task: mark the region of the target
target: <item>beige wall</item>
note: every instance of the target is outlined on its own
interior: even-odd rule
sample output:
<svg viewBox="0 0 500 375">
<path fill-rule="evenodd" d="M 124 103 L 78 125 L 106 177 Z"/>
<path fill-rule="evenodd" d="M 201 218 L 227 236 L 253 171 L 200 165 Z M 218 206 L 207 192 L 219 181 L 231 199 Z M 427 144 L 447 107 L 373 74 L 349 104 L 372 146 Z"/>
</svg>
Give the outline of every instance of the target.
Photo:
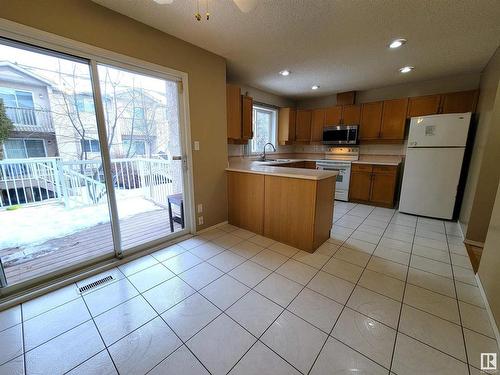
<svg viewBox="0 0 500 375">
<path fill-rule="evenodd" d="M 227 220 L 226 179 L 224 169 L 227 165 L 225 93 L 225 83 L 226 67 L 225 60 L 221 57 L 100 6 L 88 0 L 14 0 L 0 0 L 1 17 L 55 34 L 102 48 L 188 73 L 189 77 L 189 97 L 191 128 L 191 139 L 200 141 L 200 151 L 193 151 L 195 203 L 204 203 L 204 224 L 199 229 Z"/>
<path fill-rule="evenodd" d="M 466 238 L 473 241 L 484 242 L 489 222 L 500 174 L 500 81 L 500 49 L 498 49 L 482 73 L 480 84 L 480 94 L 478 104 L 478 123 L 473 151 L 460 216 L 460 222 Z"/>
<path fill-rule="evenodd" d="M 475 73 L 440 78 L 439 79 L 408 83 L 367 90 L 357 92 L 356 99 L 356 103 L 361 103 L 405 97 L 436 94 L 446 92 L 462 91 L 479 88 L 479 83 L 480 75 Z M 336 94 L 328 96 L 304 100 L 298 102 L 298 108 L 316 108 L 332 106 L 336 104 Z"/>
<path fill-rule="evenodd" d="M 478 273 L 480 280 L 488 300 L 490 307 L 495 319 L 497 327 L 500 327 L 500 240 L 500 183 L 496 191 L 496 196 L 487 233 L 485 245 L 482 253 L 480 266 Z"/>
</svg>

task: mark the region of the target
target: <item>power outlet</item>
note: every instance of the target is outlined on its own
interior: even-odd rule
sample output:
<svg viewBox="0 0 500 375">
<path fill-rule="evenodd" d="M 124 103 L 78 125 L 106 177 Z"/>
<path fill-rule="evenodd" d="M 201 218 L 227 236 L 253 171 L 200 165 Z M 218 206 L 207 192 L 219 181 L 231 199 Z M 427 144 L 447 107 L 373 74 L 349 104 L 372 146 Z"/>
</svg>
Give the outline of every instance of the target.
<svg viewBox="0 0 500 375">
<path fill-rule="evenodd" d="M 200 142 L 198 141 L 194 141 L 194 149 L 195 151 L 199 151 L 200 149 Z"/>
<path fill-rule="evenodd" d="M 198 225 L 202 225 L 204 224 L 204 220 L 203 216 L 199 216 L 198 219 Z"/>
<path fill-rule="evenodd" d="M 197 205 L 197 213 L 202 213 L 203 211 L 203 203 L 202 205 L 201 203 Z"/>
</svg>

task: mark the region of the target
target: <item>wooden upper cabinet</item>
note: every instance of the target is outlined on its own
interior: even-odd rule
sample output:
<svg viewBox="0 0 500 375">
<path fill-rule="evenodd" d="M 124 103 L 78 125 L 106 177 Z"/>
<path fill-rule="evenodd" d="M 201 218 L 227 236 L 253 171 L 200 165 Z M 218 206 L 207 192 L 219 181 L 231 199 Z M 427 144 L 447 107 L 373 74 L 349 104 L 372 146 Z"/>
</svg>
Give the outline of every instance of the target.
<svg viewBox="0 0 500 375">
<path fill-rule="evenodd" d="M 311 137 L 311 128 L 312 110 L 307 110 L 301 109 L 297 110 L 296 117 L 296 141 L 302 142 L 306 141 L 310 141 Z"/>
<path fill-rule="evenodd" d="M 322 140 L 323 132 L 323 128 L 325 124 L 325 109 L 314 109 L 312 112 L 311 135 L 311 142 L 321 142 Z"/>
<path fill-rule="evenodd" d="M 295 141 L 296 125 L 296 111 L 294 108 L 284 107 L 285 108 L 280 108 L 278 118 L 278 145 L 284 145 L 291 144 Z"/>
<path fill-rule="evenodd" d="M 403 140 L 404 138 L 406 119 L 408 104 L 408 98 L 401 99 L 387 100 L 383 102 L 383 111 L 379 137 L 383 139 L 394 140 Z"/>
<path fill-rule="evenodd" d="M 448 93 L 442 95 L 441 104 L 441 108 L 440 113 L 454 113 L 475 112 L 478 96 L 478 90 L 471 90 L 467 91 Z"/>
<path fill-rule="evenodd" d="M 371 103 L 366 103 L 362 104 L 361 108 L 361 112 L 359 132 L 359 139 L 364 140 L 377 139 L 379 136 L 381 124 L 383 108 L 383 102 L 373 102 Z"/>
<path fill-rule="evenodd" d="M 242 110 L 241 91 L 240 87 L 232 84 L 226 84 L 226 98 L 227 120 L 227 138 L 232 139 L 242 139 Z"/>
<path fill-rule="evenodd" d="M 360 105 L 344 105 L 346 106 L 342 106 L 342 124 L 349 125 L 359 125 L 360 123 L 361 107 Z"/>
<path fill-rule="evenodd" d="M 342 106 L 336 106 L 332 107 L 326 108 L 325 113 L 325 125 L 327 126 L 338 125 L 341 123 L 342 115 Z"/>
<path fill-rule="evenodd" d="M 253 98 L 248 96 L 241 96 L 242 104 L 242 139 L 247 140 L 253 138 Z"/>
<path fill-rule="evenodd" d="M 407 117 L 416 117 L 420 116 L 433 115 L 438 113 L 439 111 L 441 99 L 441 95 L 429 95 L 425 96 L 413 97 L 409 98 L 408 109 Z"/>
</svg>

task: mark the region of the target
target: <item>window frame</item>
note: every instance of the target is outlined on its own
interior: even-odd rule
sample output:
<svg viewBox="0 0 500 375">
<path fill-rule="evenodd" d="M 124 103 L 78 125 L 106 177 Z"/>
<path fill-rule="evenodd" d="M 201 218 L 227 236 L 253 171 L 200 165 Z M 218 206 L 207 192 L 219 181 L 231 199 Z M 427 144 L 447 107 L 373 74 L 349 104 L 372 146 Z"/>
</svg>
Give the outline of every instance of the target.
<svg viewBox="0 0 500 375">
<path fill-rule="evenodd" d="M 148 146 L 146 140 L 142 139 L 137 139 L 127 138 L 123 139 L 122 140 L 122 148 L 127 150 L 128 146 L 126 143 L 130 143 L 132 144 L 132 149 L 134 150 L 134 154 L 133 157 L 135 156 L 144 157 L 142 156 L 147 156 L 148 152 Z M 133 144 L 136 142 L 141 142 L 144 146 L 144 154 L 139 154 L 135 153 L 136 149 L 134 145 Z"/>
<path fill-rule="evenodd" d="M 41 138 L 7 138 L 7 142 L 9 140 L 21 140 L 23 144 L 24 152 L 26 156 L 25 158 L 21 158 L 23 159 L 44 158 L 48 157 L 47 154 L 47 149 L 45 141 L 45 139 Z M 26 146 L 26 142 L 27 140 L 32 141 L 41 141 L 43 146 L 45 156 L 39 157 L 29 157 L 28 154 L 28 149 Z M 6 159 L 20 159 L 18 158 L 9 158 L 8 154 L 7 149 L 5 146 L 5 142 L 4 141 L 2 145 L 5 158 Z"/>
<path fill-rule="evenodd" d="M 35 110 L 35 105 L 34 96 L 33 92 L 29 90 L 12 88 L 10 87 L 0 86 L 0 89 L 4 89 L 6 91 L 12 91 L 13 93 L 14 94 L 10 94 L 14 96 L 16 104 L 16 108 L 29 109 Z M 19 100 L 16 92 L 27 93 L 31 95 L 31 100 L 33 104 L 33 108 L 25 107 L 20 107 L 19 104 Z M 7 107 L 8 107 L 5 103 L 3 104 Z"/>
<path fill-rule="evenodd" d="M 80 142 L 81 147 L 83 152 L 92 153 L 100 153 L 101 151 L 99 140 L 89 138 L 87 139 L 81 139 Z M 86 150 L 85 144 L 86 145 L 87 143 L 89 147 L 89 150 Z M 92 146 L 96 144 L 97 144 L 97 148 Z"/>
<path fill-rule="evenodd" d="M 250 140 L 249 149 L 250 154 L 255 155 L 259 154 L 263 152 L 263 150 L 254 149 L 255 147 L 255 140 L 257 132 L 256 128 L 256 124 L 257 112 L 266 112 L 271 114 L 271 125 L 270 123 L 271 131 L 270 129 L 271 136 L 269 142 L 276 146 L 278 134 L 278 110 L 277 108 L 257 103 L 253 105 L 252 110 L 252 126 L 253 138 Z"/>
</svg>

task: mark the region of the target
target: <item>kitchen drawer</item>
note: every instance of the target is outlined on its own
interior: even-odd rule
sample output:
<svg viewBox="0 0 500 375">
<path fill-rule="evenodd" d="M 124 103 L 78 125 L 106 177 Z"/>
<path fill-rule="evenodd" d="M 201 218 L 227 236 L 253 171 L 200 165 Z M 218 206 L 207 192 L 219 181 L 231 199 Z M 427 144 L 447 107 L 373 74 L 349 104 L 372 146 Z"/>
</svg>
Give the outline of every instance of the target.
<svg viewBox="0 0 500 375">
<path fill-rule="evenodd" d="M 396 174 L 397 172 L 397 166 L 390 166 L 378 165 L 374 165 L 373 168 L 373 173 L 384 174 Z"/>
<path fill-rule="evenodd" d="M 372 171 L 372 165 L 368 164 L 361 164 L 353 163 L 352 166 L 352 171 L 355 172 L 364 172 L 371 173 Z"/>
</svg>

